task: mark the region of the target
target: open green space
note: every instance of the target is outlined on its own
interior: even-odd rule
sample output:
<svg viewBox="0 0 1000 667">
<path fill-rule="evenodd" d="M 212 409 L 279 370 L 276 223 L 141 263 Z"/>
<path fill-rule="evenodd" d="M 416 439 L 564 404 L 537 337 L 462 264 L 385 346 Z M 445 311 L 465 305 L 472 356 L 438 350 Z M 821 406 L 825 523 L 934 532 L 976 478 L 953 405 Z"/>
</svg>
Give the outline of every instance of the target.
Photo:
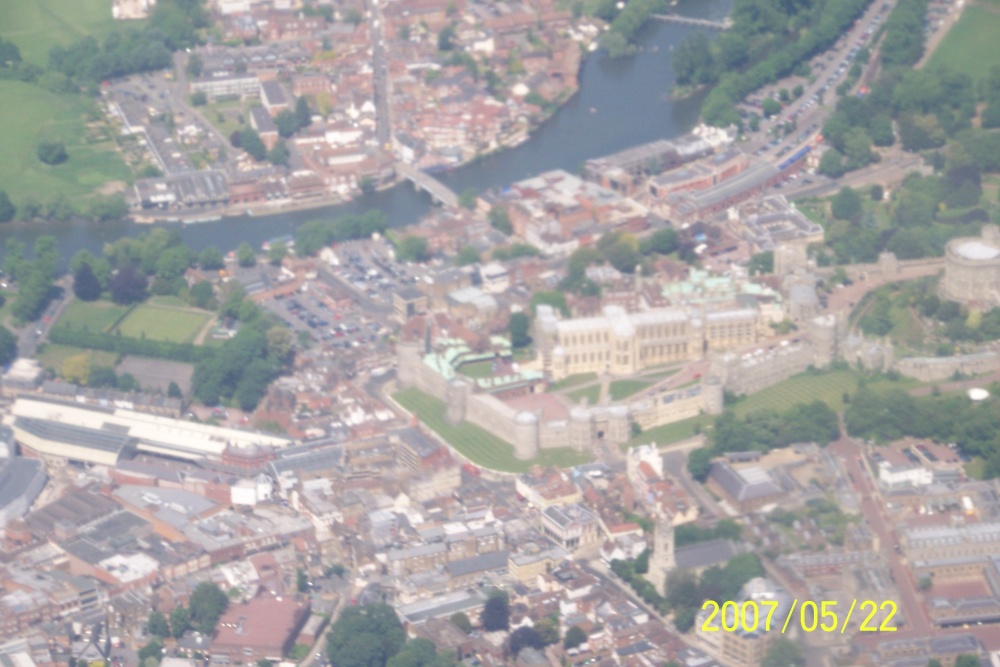
<svg viewBox="0 0 1000 667">
<path fill-rule="evenodd" d="M 474 379 L 488 378 L 492 376 L 492 361 L 488 360 L 480 361 L 462 364 L 457 370 L 461 374 Z"/>
<path fill-rule="evenodd" d="M 583 373 L 569 376 L 551 385 L 551 391 L 557 391 L 578 385 L 597 380 L 597 373 Z"/>
<path fill-rule="evenodd" d="M 637 393 L 650 386 L 653 383 L 637 380 L 617 380 L 610 383 L 609 392 L 611 400 L 616 401 L 622 400 Z"/>
<path fill-rule="evenodd" d="M 675 443 L 695 436 L 714 421 L 714 416 L 704 414 L 676 422 L 651 428 L 634 437 L 625 445 L 624 449 L 635 446 L 650 443 L 654 443 L 659 446 Z"/>
<path fill-rule="evenodd" d="M 86 302 L 78 300 L 74 300 L 66 306 L 55 327 L 94 333 L 105 333 L 128 311 L 127 307 L 117 305 L 109 301 L 102 301 Z"/>
<path fill-rule="evenodd" d="M 55 46 L 66 46 L 87 36 L 94 36 L 100 42 L 117 27 L 112 16 L 112 0 L 0 0 L 0 34 L 17 45 L 24 59 L 41 66 L 47 65 L 49 50 Z M 121 22 L 122 26 L 141 26 L 142 22 Z"/>
<path fill-rule="evenodd" d="M 150 297 L 146 302 L 151 305 L 172 308 L 180 308 L 187 309 L 191 307 L 188 303 L 179 297 L 174 295 L 158 295 Z"/>
<path fill-rule="evenodd" d="M 812 402 L 818 400 L 825 402 L 835 411 L 844 410 L 843 393 L 852 394 L 857 391 L 859 380 L 862 376 L 855 370 L 833 370 L 820 373 L 804 373 L 788 379 L 781 383 L 740 399 L 732 408 L 737 415 L 744 415 L 757 410 L 768 410 L 783 411 L 796 404 Z M 906 378 L 901 378 L 895 381 L 885 379 L 869 380 L 867 386 L 878 391 L 886 391 L 892 388 L 909 389 L 919 385 L 918 381 Z"/>
<path fill-rule="evenodd" d="M 995 65 L 1000 57 L 1000 42 L 996 39 L 1000 31 L 1000 14 L 997 10 L 998 6 L 994 3 L 991 7 L 971 6 L 965 8 L 957 24 L 953 26 L 937 47 L 929 62 L 930 66 L 945 66 L 969 75 L 976 81 L 988 75 L 991 67 Z"/>
<path fill-rule="evenodd" d="M 524 472 L 534 465 L 549 465 L 561 467 L 569 467 L 587 462 L 591 458 L 567 448 L 544 450 L 534 460 L 524 461 L 515 458 L 512 445 L 482 428 L 467 422 L 453 426 L 447 423 L 444 418 L 446 408 L 444 402 L 414 388 L 395 393 L 394 399 L 402 406 L 439 435 L 465 457 L 477 464 L 489 469 L 507 472 Z"/>
<path fill-rule="evenodd" d="M 654 373 L 646 374 L 642 376 L 643 379 L 648 380 L 659 381 L 672 376 L 679 372 L 681 368 L 677 368 L 667 371 L 663 371 Z"/>
<path fill-rule="evenodd" d="M 118 360 L 118 354 L 111 352 L 92 350 L 56 344 L 46 344 L 37 354 L 37 358 L 44 368 L 49 369 L 59 373 L 66 359 L 83 354 L 87 356 L 91 368 L 98 367 L 114 367 Z"/>
<path fill-rule="evenodd" d="M 589 405 L 595 405 L 598 401 L 600 397 L 601 388 L 599 384 L 595 384 L 590 386 L 568 392 L 566 396 L 577 403 L 586 398 Z"/>
<path fill-rule="evenodd" d="M 8 101 L 0 106 L 0 187 L 18 204 L 28 197 L 44 202 L 59 194 L 72 198 L 83 197 L 107 182 L 130 180 L 131 174 L 113 142 L 86 143 L 86 117 L 95 109 L 93 101 L 81 96 L 53 94 L 37 86 L 17 81 L 1 80 L 0 85 L 0 98 Z M 64 164 L 49 166 L 38 160 L 36 149 L 40 140 L 56 140 L 64 143 L 69 158 Z"/>
<path fill-rule="evenodd" d="M 140 304 L 116 328 L 122 336 L 177 343 L 191 343 L 212 316 L 210 312 L 191 309 L 183 310 L 156 306 L 149 304 Z"/>
</svg>

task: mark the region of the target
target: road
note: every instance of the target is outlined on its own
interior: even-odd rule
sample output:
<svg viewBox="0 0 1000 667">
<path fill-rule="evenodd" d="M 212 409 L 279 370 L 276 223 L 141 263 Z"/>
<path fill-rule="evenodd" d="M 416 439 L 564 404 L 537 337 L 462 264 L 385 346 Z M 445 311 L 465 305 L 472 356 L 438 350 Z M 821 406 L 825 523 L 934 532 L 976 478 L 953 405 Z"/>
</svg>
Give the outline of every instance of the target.
<svg viewBox="0 0 1000 667">
<path fill-rule="evenodd" d="M 897 604 L 903 613 L 907 634 L 914 636 L 925 636 L 933 629 L 917 592 L 917 583 L 909 568 L 902 563 L 902 555 L 895 551 L 895 545 L 899 544 L 898 536 L 883 516 L 881 509 L 881 500 L 874 482 L 860 461 L 864 451 L 862 445 L 850 438 L 845 436 L 828 446 L 830 451 L 842 458 L 845 467 L 857 486 L 861 496 L 861 510 L 867 524 L 879 539 L 879 547 L 882 559 L 888 566 L 899 594 Z M 901 638 L 901 632 L 893 638 Z"/>
<path fill-rule="evenodd" d="M 372 0 L 370 7 L 370 28 L 372 45 L 373 83 L 373 91 L 376 110 L 376 136 L 380 150 L 391 151 L 392 147 L 392 128 L 390 102 L 391 98 L 391 92 L 388 77 L 384 30 L 385 21 L 377 0 Z"/>
<path fill-rule="evenodd" d="M 22 358 L 34 358 L 38 347 L 47 337 L 52 327 L 58 320 L 67 304 L 72 300 L 70 294 L 70 280 L 65 278 L 55 284 L 61 291 L 60 295 L 52 301 L 38 321 L 33 323 L 28 323 L 17 332 L 17 338 L 18 356 Z"/>
</svg>

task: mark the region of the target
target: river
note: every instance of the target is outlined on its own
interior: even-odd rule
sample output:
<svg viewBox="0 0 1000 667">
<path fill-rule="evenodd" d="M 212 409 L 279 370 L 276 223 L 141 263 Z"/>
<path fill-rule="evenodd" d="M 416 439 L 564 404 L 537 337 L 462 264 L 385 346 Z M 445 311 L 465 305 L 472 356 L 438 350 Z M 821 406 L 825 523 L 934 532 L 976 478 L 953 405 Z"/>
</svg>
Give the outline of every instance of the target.
<svg viewBox="0 0 1000 667">
<path fill-rule="evenodd" d="M 657 139 L 677 137 L 695 126 L 704 92 L 677 101 L 667 98 L 673 80 L 669 50 L 697 28 L 653 20 L 644 28 L 637 41 L 641 49 L 635 56 L 612 60 L 600 51 L 585 58 L 580 75 L 580 91 L 521 145 L 438 177 L 457 192 L 470 187 L 480 190 L 499 187 L 544 171 L 561 168 L 575 173 L 584 161 Z M 239 217 L 197 224 L 162 223 L 158 226 L 179 229 L 184 242 L 197 250 L 213 245 L 226 252 L 245 240 L 255 247 L 271 238 L 292 232 L 297 225 L 308 220 L 376 209 L 384 211 L 393 227 L 413 224 L 432 206 L 428 197 L 405 182 L 394 188 L 364 196 L 346 204 L 318 209 L 254 217 Z M 99 255 L 105 242 L 147 231 L 152 227 L 127 221 L 99 223 L 81 221 L 62 223 L 14 223 L 0 228 L 0 240 L 15 237 L 31 248 L 38 235 L 51 234 L 58 238 L 59 252 L 65 260 L 84 247 Z M 728 14 L 733 0 L 680 0 L 674 10 L 683 15 L 719 19 Z"/>
</svg>

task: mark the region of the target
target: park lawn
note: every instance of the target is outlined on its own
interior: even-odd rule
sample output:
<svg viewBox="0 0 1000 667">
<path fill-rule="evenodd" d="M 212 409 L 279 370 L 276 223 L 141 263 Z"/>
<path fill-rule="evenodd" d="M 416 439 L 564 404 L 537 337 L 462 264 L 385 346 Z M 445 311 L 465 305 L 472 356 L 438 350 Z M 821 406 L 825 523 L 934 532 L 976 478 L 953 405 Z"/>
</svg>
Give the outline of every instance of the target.
<svg viewBox="0 0 1000 667">
<path fill-rule="evenodd" d="M 929 66 L 946 66 L 956 71 L 970 75 L 976 83 L 988 75 L 991 67 L 1000 60 L 1000 44 L 997 40 L 997 36 L 1000 32 L 1000 13 L 996 12 L 996 7 L 982 7 L 973 5 L 965 8 L 960 19 L 942 40 L 932 55 L 929 62 Z"/>
<path fill-rule="evenodd" d="M 130 180 L 132 174 L 112 142 L 84 143 L 86 117 L 94 108 L 94 103 L 83 96 L 53 94 L 37 86 L 17 81 L 0 80 L 0 99 L 12 101 L 0 106 L 0 185 L 17 205 L 29 197 L 44 202 L 59 194 L 69 197 L 73 206 L 79 205 L 77 198 L 87 195 L 106 182 Z M 39 161 L 36 152 L 39 141 L 51 139 L 62 141 L 70 158 L 61 165 L 49 166 Z"/>
<path fill-rule="evenodd" d="M 672 376 L 676 374 L 680 371 L 680 367 L 672 370 L 648 374 L 642 376 L 643 380 L 648 380 L 659 381 Z"/>
<path fill-rule="evenodd" d="M 835 370 L 821 373 L 802 373 L 785 381 L 739 400 L 732 408 L 739 417 L 758 410 L 768 410 L 783 411 L 796 404 L 809 403 L 818 400 L 825 402 L 836 411 L 842 411 L 846 406 L 843 401 L 844 392 L 852 395 L 857 391 L 860 374 L 853 370 Z M 902 378 L 895 381 L 881 379 L 868 382 L 867 387 L 876 391 L 888 391 L 892 389 L 908 390 L 921 385 L 918 381 L 908 378 Z"/>
<path fill-rule="evenodd" d="M 574 402 L 578 403 L 585 397 L 590 405 L 595 405 L 600 398 L 601 388 L 600 384 L 596 384 L 591 386 L 569 392 L 565 395 Z"/>
<path fill-rule="evenodd" d="M 567 467 L 583 463 L 591 459 L 583 454 L 563 448 L 544 451 L 533 460 L 523 461 L 515 458 L 512 445 L 482 428 L 467 422 L 453 426 L 444 421 L 445 403 L 415 388 L 411 388 L 394 394 L 394 399 L 402 406 L 439 435 L 465 457 L 476 464 L 492 470 L 517 473 L 527 471 L 532 465 L 551 465 Z"/>
<path fill-rule="evenodd" d="M 889 317 L 893 326 L 890 334 L 894 341 L 910 348 L 917 346 L 924 342 L 923 328 L 909 308 L 894 303 L 889 311 Z"/>
<path fill-rule="evenodd" d="M 158 295 L 150 297 L 146 302 L 151 305 L 172 308 L 191 308 L 190 304 L 179 297 L 174 295 Z"/>
<path fill-rule="evenodd" d="M 583 374 L 571 375 L 553 384 L 550 388 L 551 391 L 557 391 L 588 382 L 595 381 L 597 380 L 597 373 L 581 373 Z"/>
<path fill-rule="evenodd" d="M 609 392 L 612 401 L 617 401 L 622 400 L 637 393 L 650 386 L 653 383 L 637 380 L 617 380 L 610 383 Z"/>
<path fill-rule="evenodd" d="M 148 304 L 140 304 L 116 327 L 122 336 L 177 343 L 191 343 L 213 315 L 206 311 L 182 310 L 160 307 Z"/>
<path fill-rule="evenodd" d="M 655 427 L 643 432 L 629 441 L 622 449 L 626 449 L 643 444 L 652 443 L 661 446 L 681 441 L 695 436 L 699 432 L 712 424 L 715 418 L 711 415 L 704 414 L 668 424 Z"/>
<path fill-rule="evenodd" d="M 87 349 L 55 344 L 47 344 L 37 354 L 37 358 L 44 368 L 60 373 L 65 359 L 82 354 L 88 357 L 91 368 L 100 367 L 115 367 L 118 361 L 118 354 L 111 352 Z"/>
<path fill-rule="evenodd" d="M 100 42 L 116 28 L 112 13 L 112 3 L 108 0 L 0 0 L 0 30 L 4 39 L 8 39 L 17 45 L 24 59 L 40 66 L 47 66 L 49 50 L 55 46 L 66 46 L 87 36 L 93 36 Z M 134 27 L 141 26 L 144 22 L 122 22 L 122 26 Z"/>
<path fill-rule="evenodd" d="M 485 360 L 483 361 L 472 362 L 463 364 L 457 369 L 460 374 L 473 379 L 480 379 L 492 377 L 492 361 Z"/>
<path fill-rule="evenodd" d="M 100 300 L 91 302 L 87 302 L 76 299 L 67 305 L 55 327 L 77 331 L 82 330 L 93 333 L 105 333 L 128 311 L 127 307 L 117 305 L 109 301 Z"/>
</svg>

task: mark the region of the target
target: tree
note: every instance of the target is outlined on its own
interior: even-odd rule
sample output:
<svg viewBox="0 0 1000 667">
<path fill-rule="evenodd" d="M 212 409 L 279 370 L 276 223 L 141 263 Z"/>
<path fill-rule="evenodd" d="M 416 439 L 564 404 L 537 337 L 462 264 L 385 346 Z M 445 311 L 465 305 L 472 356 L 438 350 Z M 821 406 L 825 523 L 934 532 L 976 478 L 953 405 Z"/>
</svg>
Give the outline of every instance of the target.
<svg viewBox="0 0 1000 667">
<path fill-rule="evenodd" d="M 229 603 L 229 597 L 213 582 L 203 582 L 196 587 L 189 600 L 189 607 L 191 620 L 202 634 L 211 636 L 219 619 L 225 611 Z"/>
<path fill-rule="evenodd" d="M 236 254 L 238 263 L 240 267 L 248 268 L 256 265 L 256 256 L 252 247 L 245 241 L 237 248 Z"/>
<path fill-rule="evenodd" d="M 48 165 L 57 165 L 66 161 L 68 157 L 64 144 L 61 142 L 48 141 L 39 143 L 36 149 L 37 156 L 40 161 Z"/>
<path fill-rule="evenodd" d="M 282 241 L 276 241 L 269 246 L 268 253 L 268 259 L 270 264 L 277 266 L 281 264 L 284 259 L 288 254 L 288 249 L 286 243 Z"/>
<path fill-rule="evenodd" d="M 976 655 L 970 654 L 961 654 L 956 657 L 955 663 L 955 667 L 981 667 L 982 664 L 980 660 Z"/>
<path fill-rule="evenodd" d="M 870 196 L 873 201 L 882 201 L 884 195 L 884 191 L 883 186 L 877 184 L 872 186 L 870 192 Z"/>
<path fill-rule="evenodd" d="M 196 54 L 191 54 L 186 67 L 186 71 L 189 76 L 196 78 L 202 74 L 203 64 L 201 58 Z"/>
<path fill-rule="evenodd" d="M 678 236 L 676 231 L 671 228 L 665 228 L 657 231 L 651 235 L 643 248 L 643 252 L 651 252 L 663 255 L 667 255 L 675 251 L 678 245 Z"/>
<path fill-rule="evenodd" d="M 257 132 L 251 128 L 247 128 L 239 131 L 239 143 L 238 147 L 244 150 L 255 160 L 259 162 L 265 160 L 267 156 L 267 149 Z"/>
<path fill-rule="evenodd" d="M 191 105 L 196 107 L 201 106 L 205 106 L 208 101 L 207 94 L 203 91 L 199 90 L 192 94 L 190 98 Z"/>
<path fill-rule="evenodd" d="M 305 97 L 300 96 L 296 101 L 295 112 L 294 112 L 300 129 L 309 126 L 312 122 L 312 114 L 307 101 Z"/>
<path fill-rule="evenodd" d="M 101 287 L 100 283 L 89 264 L 84 264 L 74 273 L 73 290 L 76 297 L 83 301 L 95 301 L 101 296 Z"/>
<path fill-rule="evenodd" d="M 457 266 L 464 266 L 478 263 L 482 260 L 479 253 L 473 246 L 465 246 L 456 254 L 456 262 Z"/>
<path fill-rule="evenodd" d="M 761 663 L 761 667 L 805 667 L 805 660 L 798 645 L 792 641 L 784 638 L 777 638 L 768 649 Z"/>
<path fill-rule="evenodd" d="M 485 605 L 482 614 L 482 623 L 484 630 L 489 632 L 509 629 L 509 605 L 506 593 L 499 591 L 494 591 L 490 596 Z"/>
<path fill-rule="evenodd" d="M 168 386 L 167 394 L 168 398 L 179 399 L 183 399 L 183 394 L 181 389 L 177 383 L 173 381 L 171 381 Z"/>
<path fill-rule="evenodd" d="M 127 305 L 143 300 L 146 296 L 148 281 L 145 275 L 131 266 L 127 266 L 114 273 L 109 282 L 109 288 L 113 301 L 120 305 Z"/>
<path fill-rule="evenodd" d="M 702 447 L 689 453 L 688 458 L 688 469 L 691 475 L 697 480 L 702 482 L 706 479 L 711 467 L 711 461 L 714 457 L 714 453 L 710 447 Z"/>
<path fill-rule="evenodd" d="M 469 210 L 475 210 L 478 196 L 477 188 L 469 187 L 464 189 L 463 189 L 459 196 L 459 205 Z"/>
<path fill-rule="evenodd" d="M 18 352 L 17 345 L 17 338 L 11 331 L 4 326 L 0 325 L 0 366 L 6 366 L 12 362 L 16 357 Z"/>
<path fill-rule="evenodd" d="M 777 115 L 781 112 L 781 107 L 780 103 L 769 97 L 763 100 L 761 107 L 763 115 L 765 119 Z"/>
<path fill-rule="evenodd" d="M 155 665 L 159 664 L 163 654 L 163 645 L 159 640 L 154 639 L 141 648 L 138 652 L 138 659 L 145 665 L 148 660 L 153 659 Z"/>
<path fill-rule="evenodd" d="M 201 268 L 207 270 L 214 270 L 224 268 L 225 264 L 222 254 L 215 246 L 209 246 L 204 249 L 199 256 L 198 263 Z"/>
<path fill-rule="evenodd" d="M 511 234 L 513 230 L 510 221 L 507 209 L 499 205 L 494 205 L 490 210 L 488 214 L 489 221 L 492 227 L 507 235 Z"/>
<path fill-rule="evenodd" d="M 17 210 L 9 198 L 6 192 L 0 189 L 0 223 L 5 223 L 13 220 L 16 214 Z"/>
<path fill-rule="evenodd" d="M 573 649 L 578 647 L 587 641 L 588 638 L 586 632 L 576 625 L 574 625 L 567 629 L 563 642 L 564 649 Z"/>
<path fill-rule="evenodd" d="M 467 615 L 463 612 L 456 612 L 450 617 L 450 621 L 463 632 L 468 635 L 472 632 L 472 625 Z"/>
<path fill-rule="evenodd" d="M 214 290 L 212 284 L 206 280 L 202 280 L 195 284 L 191 289 L 190 296 L 193 304 L 199 308 L 207 308 L 211 305 L 214 298 Z"/>
<path fill-rule="evenodd" d="M 410 261 L 420 263 L 427 261 L 429 258 L 429 245 L 426 237 L 411 235 L 406 235 L 399 243 L 397 251 L 397 257 L 402 261 Z"/>
<path fill-rule="evenodd" d="M 287 165 L 289 155 L 287 147 L 283 141 L 278 141 L 267 153 L 267 160 L 272 164 L 276 166 Z"/>
<path fill-rule="evenodd" d="M 155 610 L 150 613 L 147 622 L 147 632 L 151 635 L 162 638 L 169 636 L 170 630 L 166 617 L 160 612 Z"/>
<path fill-rule="evenodd" d="M 19 275 L 20 285 L 17 298 L 12 308 L 12 312 L 15 318 L 23 322 L 35 321 L 40 317 L 49 303 L 52 295 L 52 281 L 36 263 L 27 265 L 27 270 L 22 270 L 23 276 Z"/>
<path fill-rule="evenodd" d="M 831 202 L 831 212 L 836 219 L 843 220 L 848 220 L 855 223 L 859 222 L 863 211 L 860 197 L 856 191 L 847 187 L 843 187 L 834 197 Z"/>
<path fill-rule="evenodd" d="M 508 646 L 511 656 L 516 658 L 522 649 L 530 647 L 540 650 L 544 648 L 545 643 L 538 631 L 531 627 L 520 627 L 511 634 L 508 641 Z"/>
<path fill-rule="evenodd" d="M 438 35 L 437 46 L 440 51 L 449 51 L 454 48 L 455 26 L 450 24 L 442 29 Z"/>
<path fill-rule="evenodd" d="M 747 270 L 750 275 L 769 274 L 774 272 L 774 256 L 773 251 L 766 251 L 752 256 L 748 264 Z"/>
<path fill-rule="evenodd" d="M 516 312 L 511 314 L 509 322 L 509 330 L 512 348 L 522 348 L 527 346 L 531 343 L 530 328 L 530 322 L 527 314 L 520 312 Z"/>
<path fill-rule="evenodd" d="M 170 618 L 170 624 L 173 637 L 180 638 L 190 627 L 191 620 L 190 615 L 190 610 L 182 605 L 179 605 L 171 611 Z"/>
<path fill-rule="evenodd" d="M 292 137 L 300 127 L 299 120 L 295 112 L 289 109 L 284 109 L 275 116 L 275 123 L 281 137 L 286 138 Z"/>
<path fill-rule="evenodd" d="M 388 605 L 380 603 L 361 607 L 353 605 L 344 610 L 327 635 L 327 656 L 339 667 L 385 667 L 390 658 L 399 653 L 405 642 L 406 635 L 394 610 Z"/>
<path fill-rule="evenodd" d="M 309 586 L 308 577 L 305 571 L 301 568 L 297 568 L 296 573 L 296 587 L 299 593 L 307 593 L 309 590 Z"/>
</svg>

